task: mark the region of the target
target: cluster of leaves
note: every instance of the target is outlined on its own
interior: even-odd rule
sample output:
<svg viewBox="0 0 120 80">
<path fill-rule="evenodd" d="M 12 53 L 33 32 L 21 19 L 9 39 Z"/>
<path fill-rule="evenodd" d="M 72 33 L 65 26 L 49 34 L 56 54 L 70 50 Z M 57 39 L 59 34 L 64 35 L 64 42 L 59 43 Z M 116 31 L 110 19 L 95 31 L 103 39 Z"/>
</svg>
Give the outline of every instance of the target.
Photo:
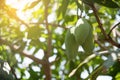
<svg viewBox="0 0 120 80">
<path fill-rule="evenodd" d="M 0 8 L 0 59 L 1 59 L 8 62 L 11 69 L 10 74 L 11 72 L 10 77 L 16 79 L 17 80 L 34 80 L 32 79 L 39 80 L 44 80 L 44 79 L 48 80 L 53 79 L 57 80 L 61 79 L 68 80 L 79 80 L 92 78 L 90 79 L 95 80 L 100 75 L 107 75 L 112 76 L 113 79 L 119 79 L 120 72 L 119 67 L 120 66 L 119 61 L 119 47 L 115 47 L 114 44 L 108 43 L 110 42 L 106 40 L 105 36 L 101 30 L 98 20 L 96 20 L 96 15 L 99 16 L 100 19 L 102 23 L 102 27 L 107 35 L 110 31 L 112 26 L 117 20 L 119 20 L 120 15 L 120 11 L 119 9 L 120 5 L 120 1 L 118 0 L 36 0 L 32 2 L 28 2 L 23 10 L 23 14 L 29 12 L 30 14 L 29 18 L 25 20 L 21 20 L 21 18 L 17 16 L 16 11 L 15 9 L 7 5 L 6 6 L 5 0 L 0 0 L 1 3 Z M 71 27 L 73 28 L 78 20 L 78 18 L 82 18 L 80 17 L 87 19 L 92 25 L 94 38 L 90 37 L 89 39 L 93 40 L 94 39 L 95 44 L 94 51 L 90 52 L 92 53 L 88 55 L 83 51 L 80 51 L 76 53 L 79 55 L 75 56 L 74 60 L 69 61 L 65 54 L 67 49 L 67 48 L 64 47 L 65 41 L 64 43 L 67 30 L 70 26 Z M 115 42 L 119 44 L 120 36 L 120 32 L 119 34 L 120 29 L 116 27 L 110 35 Z M 84 78 L 83 79 L 82 73 L 85 69 L 89 75 Z M 70 74 L 75 74 L 74 76 L 70 77 L 68 77 L 69 73 L 73 70 L 74 71 Z M 24 62 L 29 58 L 32 60 L 28 61 L 28 65 Z M 96 12 L 97 14 L 95 14 L 93 8 L 96 8 Z M 70 46 L 75 43 L 72 41 Z M 73 34 L 68 37 L 72 38 Z M 76 31 L 80 34 L 82 32 Z M 5 77 L 9 76 L 8 73 Z M 38 58 L 42 56 L 44 56 L 42 58 Z M 54 59 L 52 62 L 51 58 Z M 2 71 L 3 71 L 1 67 L 0 69 Z M 67 43 L 69 40 L 68 38 Z M 6 72 L 2 72 L 5 73 L 6 75 Z M 10 78 L 9 79 L 6 80 L 10 80 Z M 25 58 L 28 57 L 27 59 Z M 2 75 L 1 73 L 0 76 Z"/>
</svg>

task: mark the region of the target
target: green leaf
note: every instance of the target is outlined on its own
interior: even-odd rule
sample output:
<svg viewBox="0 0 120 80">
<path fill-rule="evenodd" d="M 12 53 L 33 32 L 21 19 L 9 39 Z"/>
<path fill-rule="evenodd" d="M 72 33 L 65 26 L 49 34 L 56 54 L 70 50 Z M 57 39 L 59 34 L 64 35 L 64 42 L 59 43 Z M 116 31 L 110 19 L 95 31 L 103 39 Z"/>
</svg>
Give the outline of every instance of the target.
<svg viewBox="0 0 120 80">
<path fill-rule="evenodd" d="M 59 7 L 58 11 L 58 15 L 59 17 L 61 13 L 63 17 L 64 16 L 66 12 L 69 2 L 69 0 L 62 0 L 62 5 Z"/>
<path fill-rule="evenodd" d="M 106 7 L 113 8 L 119 8 L 120 6 L 112 0 L 94 0 L 94 2 L 95 2 Z"/>
<path fill-rule="evenodd" d="M 14 33 L 15 33 L 17 38 L 23 38 L 24 36 L 24 32 L 20 31 L 20 28 L 19 27 L 15 27 L 14 29 Z"/>
<path fill-rule="evenodd" d="M 33 39 L 38 39 L 41 35 L 42 28 L 41 28 L 38 26 L 32 26 L 34 27 L 30 27 L 28 30 L 28 38 Z"/>
<path fill-rule="evenodd" d="M 77 16 L 75 15 L 67 15 L 63 18 L 65 19 L 63 24 L 74 24 L 77 18 Z"/>
<path fill-rule="evenodd" d="M 28 9 L 34 8 L 40 1 L 41 0 L 35 0 L 35 1 L 30 4 L 31 5 L 27 4 L 25 9 L 24 10 L 24 11 Z"/>
<path fill-rule="evenodd" d="M 111 67 L 110 67 L 109 71 L 109 75 L 117 79 L 114 80 L 119 80 L 120 78 L 120 65 L 119 60 L 116 60 L 113 66 Z"/>
<path fill-rule="evenodd" d="M 94 3 L 94 1 L 92 0 L 82 0 L 84 3 L 90 5 Z"/>
<path fill-rule="evenodd" d="M 48 6 L 48 5 L 50 2 L 50 0 L 43 0 L 43 4 L 46 6 Z M 40 0 L 38 0 L 38 1 L 39 1 Z"/>
</svg>

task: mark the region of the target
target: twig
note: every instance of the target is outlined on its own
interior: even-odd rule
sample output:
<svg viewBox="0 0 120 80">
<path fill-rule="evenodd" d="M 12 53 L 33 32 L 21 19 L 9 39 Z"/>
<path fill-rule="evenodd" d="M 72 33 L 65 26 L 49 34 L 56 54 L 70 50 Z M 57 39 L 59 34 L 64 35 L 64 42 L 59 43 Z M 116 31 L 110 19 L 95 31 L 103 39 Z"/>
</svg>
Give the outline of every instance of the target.
<svg viewBox="0 0 120 80">
<path fill-rule="evenodd" d="M 67 29 L 66 27 L 58 24 L 52 23 L 48 23 L 48 25 L 51 25 L 53 27 L 58 27 L 62 28 Z M 46 23 L 42 22 L 32 23 L 32 22 L 29 24 L 33 24 L 37 25 L 41 24 L 46 25 Z"/>
<path fill-rule="evenodd" d="M 83 11 L 82 7 L 81 9 L 81 4 L 77 1 L 79 0 L 75 0 L 75 1 L 77 5 L 77 13 L 78 19 L 82 17 Z M 78 10 L 79 8 L 81 11 L 80 15 L 79 17 Z M 83 6 L 83 3 L 82 4 Z"/>
<path fill-rule="evenodd" d="M 101 72 L 104 67 L 102 64 L 100 65 L 88 76 L 85 80 L 88 80 L 90 77 L 90 80 L 96 80 L 96 77 L 100 74 L 98 73 L 102 73 Z"/>
<path fill-rule="evenodd" d="M 116 32 L 116 33 L 118 37 L 120 37 L 120 33 L 117 29 Z"/>
<path fill-rule="evenodd" d="M 14 68 L 10 66 L 12 74 L 13 74 L 16 80 L 19 80 L 21 79 L 18 79 L 16 73 L 15 75 L 15 71 Z"/>
<path fill-rule="evenodd" d="M 113 29 L 117 27 L 120 23 L 119 21 L 118 23 L 113 26 L 108 34 L 109 37 Z"/>
<path fill-rule="evenodd" d="M 106 40 L 113 45 L 119 48 L 120 48 L 120 44 L 114 41 L 111 37 L 112 36 L 107 36 L 110 38 L 106 39 Z"/>
<path fill-rule="evenodd" d="M 96 40 L 95 41 L 102 49 L 107 50 L 109 50 L 107 48 L 100 43 L 100 41 Z"/>
<path fill-rule="evenodd" d="M 84 64 L 89 62 L 90 60 L 99 55 L 106 54 L 110 52 L 108 51 L 103 51 L 101 52 L 92 54 L 89 56 L 82 62 L 76 67 L 78 68 L 73 69 L 71 73 L 70 71 L 69 77 L 73 76 L 80 67 L 84 65 Z"/>
</svg>

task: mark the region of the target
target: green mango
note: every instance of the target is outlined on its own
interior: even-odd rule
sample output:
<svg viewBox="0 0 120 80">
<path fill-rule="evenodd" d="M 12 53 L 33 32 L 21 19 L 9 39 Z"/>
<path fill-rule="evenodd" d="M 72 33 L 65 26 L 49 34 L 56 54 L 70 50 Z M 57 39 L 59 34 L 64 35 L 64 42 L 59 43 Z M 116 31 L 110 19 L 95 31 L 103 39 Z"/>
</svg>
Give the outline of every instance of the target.
<svg viewBox="0 0 120 80">
<path fill-rule="evenodd" d="M 78 52 L 78 48 L 79 46 L 76 41 L 75 38 L 74 34 L 75 28 L 75 27 L 68 29 L 67 34 L 66 32 L 65 42 L 66 52 L 65 53 L 67 56 L 69 60 L 71 60 L 75 59 L 76 56 Z"/>
<path fill-rule="evenodd" d="M 84 43 L 82 45 L 83 48 L 86 53 L 92 53 L 92 52 L 94 48 L 93 33 L 93 29 L 90 25 L 89 34 L 86 39 Z"/>
<path fill-rule="evenodd" d="M 77 22 L 74 35 L 75 35 L 75 38 L 78 44 L 81 45 L 84 43 L 89 34 L 90 28 L 91 26 L 86 19 L 82 18 L 80 18 Z"/>
</svg>

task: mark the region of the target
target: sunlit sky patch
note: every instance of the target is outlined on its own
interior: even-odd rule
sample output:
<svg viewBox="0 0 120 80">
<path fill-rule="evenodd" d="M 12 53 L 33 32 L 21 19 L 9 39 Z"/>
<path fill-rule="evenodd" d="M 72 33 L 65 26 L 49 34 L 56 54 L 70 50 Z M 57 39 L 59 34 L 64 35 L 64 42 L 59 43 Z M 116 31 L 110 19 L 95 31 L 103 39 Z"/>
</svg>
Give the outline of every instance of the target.
<svg viewBox="0 0 120 80">
<path fill-rule="evenodd" d="M 20 19 L 26 21 L 24 20 L 28 20 L 31 15 L 31 11 L 29 11 L 23 12 L 24 8 L 25 10 L 26 5 L 27 5 L 33 2 L 35 0 L 6 0 L 6 5 L 7 5 L 15 9 L 16 9 L 16 11 L 17 15 Z"/>
<path fill-rule="evenodd" d="M 19 8 L 19 10 L 24 8 L 25 4 L 26 4 L 31 0 L 6 0 L 6 4 L 18 10 Z"/>
<path fill-rule="evenodd" d="M 6 0 L 6 4 L 18 10 L 21 10 L 25 8 L 26 4 L 31 3 L 36 0 Z"/>
</svg>

